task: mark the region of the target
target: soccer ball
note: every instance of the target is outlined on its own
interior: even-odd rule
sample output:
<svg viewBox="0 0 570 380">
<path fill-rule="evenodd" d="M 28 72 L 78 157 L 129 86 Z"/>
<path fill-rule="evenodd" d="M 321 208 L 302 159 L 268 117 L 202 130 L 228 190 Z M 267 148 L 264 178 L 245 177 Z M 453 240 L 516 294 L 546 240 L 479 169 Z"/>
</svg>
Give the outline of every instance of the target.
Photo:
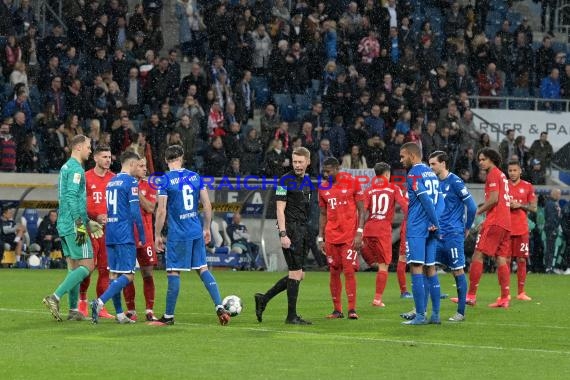
<svg viewBox="0 0 570 380">
<path fill-rule="evenodd" d="M 234 295 L 229 295 L 223 299 L 222 304 L 227 311 L 229 312 L 232 317 L 234 317 L 240 314 L 242 310 L 242 304 L 241 300 L 238 296 Z"/>
</svg>

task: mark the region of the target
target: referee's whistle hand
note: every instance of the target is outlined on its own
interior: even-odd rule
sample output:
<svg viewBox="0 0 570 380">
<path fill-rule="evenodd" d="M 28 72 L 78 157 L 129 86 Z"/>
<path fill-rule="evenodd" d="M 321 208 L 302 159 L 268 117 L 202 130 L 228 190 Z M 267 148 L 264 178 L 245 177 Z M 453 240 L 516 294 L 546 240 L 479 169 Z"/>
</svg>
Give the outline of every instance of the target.
<svg viewBox="0 0 570 380">
<path fill-rule="evenodd" d="M 291 241 L 289 237 L 287 236 L 285 236 L 280 238 L 282 247 L 283 248 L 287 249 L 290 248 L 291 244 Z"/>
</svg>

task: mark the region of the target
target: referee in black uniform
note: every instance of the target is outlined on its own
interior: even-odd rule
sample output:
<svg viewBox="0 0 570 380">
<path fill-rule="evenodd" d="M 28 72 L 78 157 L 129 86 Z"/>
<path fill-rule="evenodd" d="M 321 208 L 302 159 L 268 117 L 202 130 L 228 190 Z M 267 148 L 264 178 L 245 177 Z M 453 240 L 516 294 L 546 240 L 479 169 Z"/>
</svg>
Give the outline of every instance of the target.
<svg viewBox="0 0 570 380">
<path fill-rule="evenodd" d="M 255 293 L 256 315 L 258 321 L 262 323 L 262 315 L 268 302 L 274 297 L 287 289 L 288 307 L 288 313 L 285 323 L 299 325 L 311 325 L 311 322 L 303 319 L 298 315 L 296 308 L 300 282 L 304 277 L 304 264 L 307 253 L 309 235 L 307 231 L 307 225 L 310 206 L 310 200 L 312 187 L 309 176 L 305 172 L 310 163 L 310 151 L 304 147 L 294 149 L 292 156 L 293 171 L 286 174 L 280 179 L 276 192 L 276 212 L 280 241 L 285 259 L 289 270 L 288 275 L 277 281 L 265 294 Z"/>
</svg>

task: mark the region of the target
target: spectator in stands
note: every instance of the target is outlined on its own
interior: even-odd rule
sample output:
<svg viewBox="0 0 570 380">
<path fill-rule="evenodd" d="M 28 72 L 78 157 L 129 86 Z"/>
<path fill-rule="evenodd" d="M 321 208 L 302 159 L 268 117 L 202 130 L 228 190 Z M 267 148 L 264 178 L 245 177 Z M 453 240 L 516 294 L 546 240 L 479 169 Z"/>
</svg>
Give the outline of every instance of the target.
<svg viewBox="0 0 570 380">
<path fill-rule="evenodd" d="M 524 135 L 520 135 L 515 138 L 514 145 L 515 154 L 518 158 L 519 164 L 523 172 L 527 171 L 530 156 L 529 155 L 529 148 L 525 145 L 526 139 Z"/>
<path fill-rule="evenodd" d="M 541 132 L 540 138 L 534 141 L 531 146 L 529 150 L 529 155 L 532 159 L 536 159 L 541 162 L 543 167 L 548 170 L 549 170 L 551 163 L 553 152 L 553 148 L 548 139 L 548 132 Z"/>
<path fill-rule="evenodd" d="M 479 165 L 477 159 L 476 161 L 475 153 L 474 149 L 470 147 L 465 150 L 463 155 L 458 159 L 456 167 L 457 167 L 456 172 L 461 175 L 461 171 L 466 171 L 468 174 L 469 182 L 473 182 L 477 178 L 479 174 Z"/>
<path fill-rule="evenodd" d="M 285 174 L 289 170 L 291 165 L 290 160 L 285 152 L 283 148 L 283 144 L 282 140 L 278 139 L 274 139 L 270 144 L 270 148 L 266 153 L 264 163 L 264 174 L 268 177 L 275 177 L 275 176 L 279 178 Z"/>
<path fill-rule="evenodd" d="M 59 122 L 56 128 L 52 128 L 48 129 L 46 145 L 46 149 L 49 153 L 48 158 L 48 171 L 53 172 L 58 171 L 67 159 L 70 152 L 65 131 L 65 123 Z"/>
<path fill-rule="evenodd" d="M 280 119 L 275 110 L 275 106 L 272 104 L 268 104 L 265 108 L 264 114 L 262 115 L 260 120 L 261 138 L 264 148 L 266 148 L 271 140 L 274 138 L 277 129 L 280 123 Z"/>
<path fill-rule="evenodd" d="M 552 39 L 549 35 L 545 35 L 542 40 L 542 44 L 537 50 L 535 54 L 536 62 L 535 73 L 537 84 L 539 84 L 542 79 L 549 75 L 551 66 L 555 59 L 555 53 L 552 47 Z"/>
<path fill-rule="evenodd" d="M 405 135 L 396 131 L 393 139 L 387 144 L 386 151 L 386 155 L 387 161 L 391 166 L 393 171 L 395 170 L 402 169 L 403 167 L 400 161 L 400 148 L 404 143 Z"/>
<path fill-rule="evenodd" d="M 267 74 L 268 67 L 272 49 L 272 43 L 271 38 L 267 32 L 263 23 L 260 23 L 257 27 L 255 31 L 252 32 L 252 37 L 254 45 L 253 60 L 253 71 L 255 75 L 263 77 Z"/>
<path fill-rule="evenodd" d="M 508 129 L 505 134 L 505 136 L 499 145 L 499 150 L 502 159 L 503 165 L 506 169 L 506 165 L 514 153 L 516 155 L 515 146 L 515 129 Z"/>
<path fill-rule="evenodd" d="M 468 95 L 475 95 L 475 83 L 473 79 L 467 71 L 467 66 L 464 64 L 459 64 L 457 68 L 457 72 L 452 76 L 450 87 L 454 94 L 458 94 L 464 90 Z"/>
<path fill-rule="evenodd" d="M 366 145 L 364 149 L 364 157 L 369 166 L 374 166 L 376 163 L 385 161 L 385 152 L 384 150 L 386 145 L 384 141 L 378 136 L 376 135 L 369 138 Z"/>
<path fill-rule="evenodd" d="M 18 150 L 16 164 L 17 162 L 17 171 L 23 173 L 38 173 L 40 170 L 40 164 L 39 149 L 36 137 L 34 134 L 30 133 L 26 134 L 24 139 L 23 144 Z"/>
<path fill-rule="evenodd" d="M 219 135 L 211 139 L 212 140 L 210 144 L 206 149 L 204 156 L 204 171 L 206 175 L 218 176 L 222 176 L 225 172 L 228 165 L 228 160 L 222 139 Z"/>
<path fill-rule="evenodd" d="M 226 231 L 231 240 L 231 251 L 246 255 L 248 263 L 241 269 L 249 268 L 251 270 L 258 270 L 257 262 L 259 251 L 257 244 L 251 242 L 251 237 L 246 226 L 241 223 L 241 216 L 239 212 L 235 212 L 232 218 L 232 222 L 227 227 Z"/>
<path fill-rule="evenodd" d="M 493 63 L 489 63 L 485 72 L 480 73 L 478 78 L 479 92 L 479 96 L 486 97 L 495 97 L 499 95 L 499 91 L 502 89 L 503 85 L 501 79 L 496 70 L 496 65 Z M 480 100 L 480 108 L 498 108 L 499 104 L 497 101 L 487 100 Z"/>
<path fill-rule="evenodd" d="M 550 72 L 550 75 L 542 79 L 540 86 L 540 92 L 541 98 L 551 100 L 559 100 L 561 97 L 561 88 L 559 71 L 557 68 L 553 68 Z M 555 101 L 551 102 L 544 102 L 543 105 L 544 109 L 553 111 L 557 111 L 561 109 L 561 103 Z"/>
<path fill-rule="evenodd" d="M 0 171 L 5 172 L 12 172 L 16 171 L 17 153 L 17 144 L 10 132 L 11 127 L 10 123 L 12 119 L 4 119 L 0 127 Z"/>
<path fill-rule="evenodd" d="M 258 137 L 258 133 L 255 128 L 251 128 L 247 133 L 245 140 L 243 142 L 243 151 L 241 157 L 242 167 L 244 174 L 250 174 L 255 175 L 259 174 L 260 168 L 260 164 L 262 159 L 263 151 L 263 145 L 260 138 Z"/>
<path fill-rule="evenodd" d="M 235 121 L 230 124 L 227 132 L 222 138 L 227 158 L 229 160 L 233 158 L 241 158 L 242 154 L 243 144 L 243 137 L 241 133 L 241 126 L 239 122 Z"/>
<path fill-rule="evenodd" d="M 255 106 L 254 99 L 254 94 L 250 84 L 252 77 L 250 70 L 245 70 L 242 77 L 241 81 L 236 85 L 234 92 L 233 100 L 236 106 L 236 113 L 237 121 L 244 124 L 247 124 L 249 120 L 253 118 L 254 106 Z"/>
<path fill-rule="evenodd" d="M 542 162 L 537 159 L 532 159 L 530 163 L 530 172 L 527 177 L 529 181 L 534 185 L 546 185 L 545 170 L 543 166 Z"/>
<path fill-rule="evenodd" d="M 2 118 L 14 117 L 17 111 L 24 113 L 25 117 L 25 127 L 26 131 L 31 131 L 33 118 L 31 106 L 28 100 L 28 95 L 27 91 L 25 87 L 20 87 L 13 100 L 9 101 L 4 107 L 2 111 Z"/>
<path fill-rule="evenodd" d="M 180 119 L 174 131 L 178 132 L 181 138 L 182 142 L 182 146 L 184 150 L 184 163 L 189 167 L 193 166 L 194 161 L 193 156 L 195 152 L 195 147 L 198 131 L 192 124 L 191 117 L 185 114 Z"/>
<path fill-rule="evenodd" d="M 342 161 L 341 167 L 344 169 L 364 169 L 368 168 L 366 159 L 362 153 L 361 147 L 357 145 L 353 145 L 350 149 L 350 153 L 343 156 Z"/>
<path fill-rule="evenodd" d="M 441 143 L 441 138 L 437 132 L 437 126 L 435 120 L 430 120 L 427 124 L 427 128 L 425 133 L 422 133 L 421 139 L 423 151 L 423 155 L 424 161 L 428 159 L 430 154 L 435 151 L 440 149 Z"/>
<path fill-rule="evenodd" d="M 61 242 L 58 232 L 56 227 L 58 215 L 57 210 L 50 210 L 46 216 L 43 219 L 38 228 L 38 232 L 37 236 L 36 241 L 41 247 L 42 252 L 45 257 L 49 257 L 51 252 L 55 250 L 62 251 Z"/>
<path fill-rule="evenodd" d="M 231 177 L 229 178 L 234 178 L 242 176 L 246 173 L 241 169 L 241 160 L 238 158 L 234 158 L 230 159 L 229 164 L 225 171 L 224 176 Z"/>
<path fill-rule="evenodd" d="M 516 36 L 516 41 L 514 45 L 512 61 L 512 68 L 514 75 L 514 84 L 516 88 L 524 91 L 533 90 L 533 86 L 529 86 L 532 81 L 531 73 L 534 71 L 534 54 L 527 41 L 525 33 L 519 32 Z"/>
<path fill-rule="evenodd" d="M 20 256 L 24 247 L 26 230 L 24 226 L 15 223 L 14 219 L 15 211 L 16 211 L 14 205 L 10 203 L 6 203 L 2 205 L 2 212 L 0 216 L 0 244 L 1 242 L 0 250 L 3 254 L 2 261 L 3 265 L 14 265 L 20 261 Z M 13 256 L 10 258 L 6 257 L 9 251 Z"/>
<path fill-rule="evenodd" d="M 553 188 L 550 193 L 550 197 L 546 201 L 544 212 L 545 223 L 544 226 L 544 233 L 546 238 L 544 256 L 544 262 L 547 274 L 553 274 L 556 266 L 555 260 L 556 240 L 560 233 L 562 217 L 561 208 L 559 202 L 561 195 L 561 190 L 558 188 Z"/>
</svg>

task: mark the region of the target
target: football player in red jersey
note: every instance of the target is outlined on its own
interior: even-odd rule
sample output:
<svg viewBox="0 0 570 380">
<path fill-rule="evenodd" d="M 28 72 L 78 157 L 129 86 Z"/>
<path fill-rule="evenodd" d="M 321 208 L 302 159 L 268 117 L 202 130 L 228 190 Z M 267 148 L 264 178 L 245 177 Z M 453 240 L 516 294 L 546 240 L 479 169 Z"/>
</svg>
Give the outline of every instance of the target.
<svg viewBox="0 0 570 380">
<path fill-rule="evenodd" d="M 157 258 L 154 246 L 153 232 L 153 216 L 157 200 L 157 193 L 155 188 L 149 184 L 147 176 L 147 167 L 146 158 L 141 158 L 138 163 L 136 176 L 139 181 L 139 199 L 146 242 L 143 246 L 137 247 L 137 258 L 141 271 L 143 279 L 143 289 L 146 305 L 146 321 L 155 321 L 159 320 L 154 316 L 153 310 L 155 293 L 155 288 L 153 276 L 153 269 L 157 262 Z M 134 281 L 124 288 L 123 292 L 128 311 L 126 315 L 132 320 L 137 320 L 135 304 L 135 296 L 136 294 Z M 138 233 L 135 229 L 135 236 L 137 242 L 138 240 Z"/>
<path fill-rule="evenodd" d="M 509 185 L 505 175 L 499 168 L 501 164 L 501 156 L 496 150 L 489 148 L 483 148 L 478 154 L 478 159 L 481 170 L 487 171 L 487 177 L 485 185 L 485 201 L 477 210 L 477 216 L 486 212 L 486 217 L 481 227 L 472 259 L 469 276 L 469 288 L 466 301 L 470 305 L 475 305 L 477 290 L 483 270 L 483 255 L 495 258 L 501 294 L 497 301 L 488 306 L 493 307 L 509 308 L 510 287 L 510 272 L 508 260 L 511 254 L 510 242 L 511 228 Z"/>
<path fill-rule="evenodd" d="M 400 298 L 405 299 L 412 299 L 413 297 L 411 293 L 407 290 L 406 269 L 407 264 L 406 261 L 406 235 L 407 215 L 405 215 L 400 226 L 400 234 L 399 255 L 397 265 L 397 277 L 399 285 L 400 291 Z M 407 191 L 404 191 L 403 194 L 407 204 L 408 199 L 407 196 Z"/>
<path fill-rule="evenodd" d="M 508 166 L 509 186 L 511 217 L 511 258 L 517 260 L 517 269 L 518 291 L 517 299 L 525 301 L 531 301 L 530 297 L 526 295 L 524 287 L 526 279 L 527 267 L 527 261 L 529 254 L 529 230 L 527 216 L 527 212 L 536 212 L 537 208 L 537 200 L 533 186 L 528 182 L 521 179 L 522 170 L 519 161 L 509 161 Z"/>
<path fill-rule="evenodd" d="M 105 224 L 107 219 L 106 192 L 106 187 L 108 183 L 115 175 L 109 170 L 111 163 L 111 151 L 109 146 L 103 145 L 99 145 L 95 148 L 93 156 L 95 163 L 95 167 L 85 173 L 87 198 L 87 213 L 89 218 L 98 222 L 103 225 Z M 107 288 L 109 284 L 109 274 L 105 241 L 105 235 L 97 239 L 91 237 L 98 276 L 96 290 L 97 297 L 101 296 Z M 90 284 L 90 275 L 84 279 L 80 286 L 80 290 L 79 311 L 87 318 L 88 310 L 87 291 Z M 112 319 L 115 317 L 110 315 L 104 307 L 98 317 L 103 318 Z"/>
<path fill-rule="evenodd" d="M 345 288 L 348 300 L 348 319 L 359 319 L 356 310 L 356 283 L 355 272 L 358 268 L 358 261 L 357 252 L 360 248 L 362 243 L 362 225 L 359 225 L 359 216 L 363 211 L 362 193 L 358 182 L 354 180 L 346 173 L 339 173 L 339 161 L 332 157 L 326 159 L 323 163 L 323 171 L 327 181 L 319 187 L 319 206 L 321 210 L 319 224 L 319 235 L 317 239 L 320 249 L 326 253 L 330 272 L 330 288 L 334 309 L 332 313 L 326 317 L 330 319 L 343 318 L 341 295 L 342 291 L 341 272 L 345 274 Z"/>
<path fill-rule="evenodd" d="M 390 183 L 390 174 L 391 168 L 389 164 L 383 162 L 375 163 L 374 170 L 376 176 L 372 184 L 364 193 L 364 208 L 368 213 L 368 219 L 362 212 L 360 224 L 364 224 L 362 255 L 367 263 L 378 263 L 378 269 L 376 277 L 376 290 L 372 305 L 378 307 L 385 307 L 382 299 L 388 276 L 388 268 L 392 260 L 392 222 L 397 202 L 405 216 L 407 212 L 408 205 L 399 186 Z"/>
</svg>

